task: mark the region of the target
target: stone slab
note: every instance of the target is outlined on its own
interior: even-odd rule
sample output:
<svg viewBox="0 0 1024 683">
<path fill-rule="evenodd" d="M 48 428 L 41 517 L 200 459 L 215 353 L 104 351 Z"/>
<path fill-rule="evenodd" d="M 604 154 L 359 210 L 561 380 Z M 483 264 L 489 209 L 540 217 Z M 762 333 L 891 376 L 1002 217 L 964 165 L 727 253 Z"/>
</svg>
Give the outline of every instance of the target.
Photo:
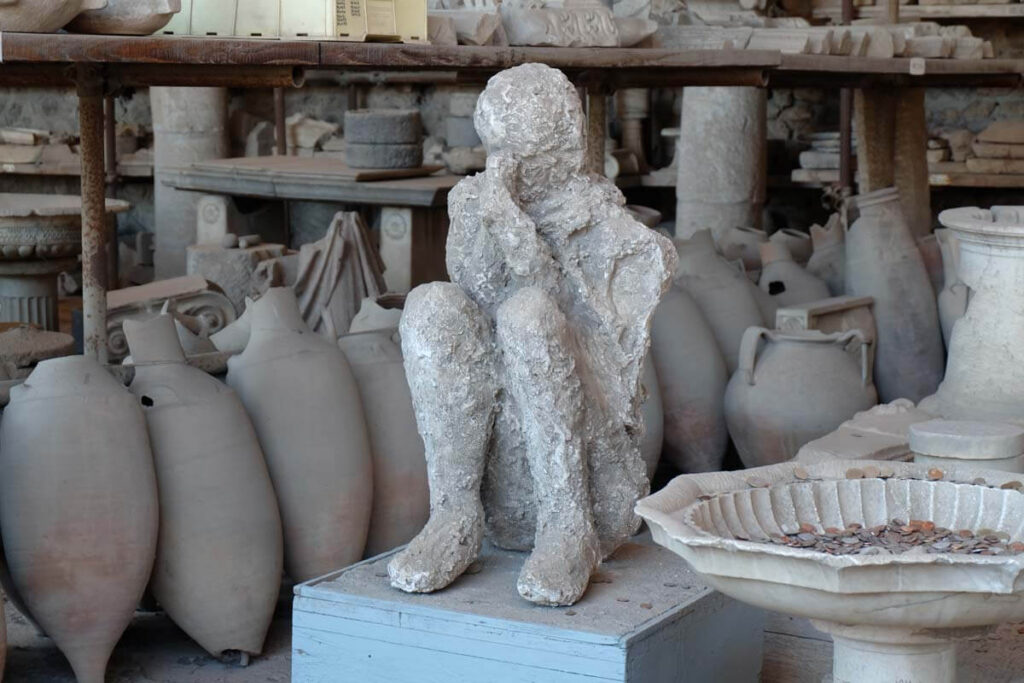
<svg viewBox="0 0 1024 683">
<path fill-rule="evenodd" d="M 475 681 L 514 682 L 541 681 L 545 683 L 615 681 L 662 683 L 685 681 L 757 681 L 761 668 L 764 612 L 736 602 L 702 584 L 688 566 L 671 552 L 644 540 L 627 544 L 605 562 L 584 598 L 571 608 L 542 607 L 523 600 L 516 591 L 516 579 L 526 555 L 486 546 L 477 566 L 445 590 L 431 595 L 407 594 L 391 588 L 387 576 L 389 553 L 295 587 L 292 680 L 310 683 L 345 680 L 373 683 Z"/>
</svg>

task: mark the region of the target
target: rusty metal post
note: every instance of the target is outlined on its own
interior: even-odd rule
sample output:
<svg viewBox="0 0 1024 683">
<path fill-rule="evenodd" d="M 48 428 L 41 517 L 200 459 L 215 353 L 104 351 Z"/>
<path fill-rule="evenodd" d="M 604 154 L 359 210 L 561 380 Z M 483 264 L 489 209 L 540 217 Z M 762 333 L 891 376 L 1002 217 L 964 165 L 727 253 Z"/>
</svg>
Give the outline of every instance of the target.
<svg viewBox="0 0 1024 683">
<path fill-rule="evenodd" d="M 107 94 L 104 98 L 104 125 L 105 161 L 107 191 L 113 199 L 116 194 L 116 187 L 119 179 L 116 143 L 116 114 L 114 97 Z M 108 268 L 108 289 L 117 289 L 119 284 L 119 260 L 116 216 L 109 216 L 110 228 L 108 232 L 107 250 Z"/>
<path fill-rule="evenodd" d="M 103 82 L 100 71 L 94 66 L 82 64 L 77 67 L 77 91 L 79 102 L 79 113 L 81 169 L 83 294 L 83 329 L 84 353 L 104 364 L 107 360 L 106 307 L 107 275 L 107 225 L 105 204 Z"/>
<path fill-rule="evenodd" d="M 274 88 L 275 137 L 276 145 L 276 155 L 281 156 L 287 155 L 287 140 L 285 98 L 285 93 L 284 88 Z"/>
<path fill-rule="evenodd" d="M 607 99 L 606 94 L 600 87 L 587 89 L 587 118 L 588 170 L 599 175 L 604 175 L 605 165 L 605 144 L 607 125 Z"/>
</svg>

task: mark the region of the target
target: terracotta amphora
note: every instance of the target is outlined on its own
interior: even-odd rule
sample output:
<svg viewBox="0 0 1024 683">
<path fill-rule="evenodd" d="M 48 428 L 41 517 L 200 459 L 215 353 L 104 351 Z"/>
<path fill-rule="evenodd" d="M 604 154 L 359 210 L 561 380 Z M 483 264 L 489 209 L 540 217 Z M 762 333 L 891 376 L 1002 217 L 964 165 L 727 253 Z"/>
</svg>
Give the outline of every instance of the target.
<svg viewBox="0 0 1024 683">
<path fill-rule="evenodd" d="M 0 32 L 22 32 L 45 33 L 56 32 L 83 11 L 104 8 L 107 4 L 107 0 L 3 0 L 0 4 Z"/>
<path fill-rule="evenodd" d="M 897 191 L 893 187 L 857 196 L 853 201 L 859 216 L 846 234 L 846 294 L 854 296 L 872 296 L 875 300 L 873 311 L 877 326 L 875 380 L 881 400 L 887 403 L 902 397 L 917 402 L 935 392 L 943 376 L 945 356 L 935 294 L 918 247 L 903 216 Z"/>
<path fill-rule="evenodd" d="M 811 236 L 808 233 L 793 229 L 785 228 L 775 232 L 770 236 L 769 241 L 775 244 L 784 245 L 788 250 L 792 256 L 793 260 L 802 266 L 808 262 L 813 252 L 813 244 Z"/>
<path fill-rule="evenodd" d="M 71 33 L 127 35 L 150 35 L 166 26 L 175 14 L 182 10 L 181 0 L 107 0 L 106 7 L 82 12 L 65 28 Z"/>
<path fill-rule="evenodd" d="M 739 349 L 743 334 L 748 327 L 764 325 L 761 311 L 753 292 L 753 288 L 743 272 L 717 253 L 710 230 L 697 231 L 689 240 L 676 240 L 679 256 L 679 261 L 676 282 L 692 296 L 712 330 L 731 373 L 736 368 Z"/>
<path fill-rule="evenodd" d="M 429 493 L 424 445 L 418 431 L 410 391 L 405 374 L 401 349 L 393 338 L 397 329 L 371 331 L 341 336 L 339 344 L 348 360 L 357 383 L 367 424 L 373 460 L 373 503 L 365 555 L 372 557 L 409 542 L 422 528 L 429 517 Z"/>
<path fill-rule="evenodd" d="M 664 412 L 664 457 L 676 467 L 686 473 L 720 471 L 729 442 L 723 404 L 726 386 L 729 378 L 727 366 L 711 329 L 693 298 L 680 288 L 674 286 L 663 297 L 653 317 L 651 355 L 655 364 Z"/>
<path fill-rule="evenodd" d="M 645 393 L 641 408 L 641 413 L 644 423 L 644 435 L 640 445 L 641 456 L 645 463 L 649 480 L 653 479 L 662 455 L 664 436 L 664 410 L 660 387 L 652 352 L 649 352 L 644 362 L 642 378 L 642 385 Z"/>
<path fill-rule="evenodd" d="M 787 246 L 779 242 L 766 242 L 761 245 L 762 272 L 759 283 L 760 289 L 772 297 L 780 308 L 830 298 L 829 287 L 820 279 L 805 270 L 802 266 L 795 262 Z"/>
<path fill-rule="evenodd" d="M 102 683 L 109 656 L 131 619 L 147 585 L 157 549 L 158 503 L 156 477 L 143 413 L 136 399 L 95 360 L 78 355 L 41 362 L 24 384 L 11 390 L 11 399 L 0 426 L 0 522 L 6 559 L 13 583 L 35 621 L 67 657 L 79 683 Z"/>
<path fill-rule="evenodd" d="M 274 491 L 254 428 L 236 393 L 209 374 L 186 364 L 173 319 L 167 314 L 144 321 L 125 320 L 124 329 L 136 371 L 129 389 L 140 400 L 148 427 L 159 486 L 160 518 L 158 550 L 150 586 L 154 596 L 174 622 L 211 654 L 218 656 L 230 649 L 259 655 L 276 606 L 282 577 L 283 549 L 281 523 Z"/>
<path fill-rule="evenodd" d="M 835 430 L 840 424 L 877 403 L 877 394 L 871 382 L 869 349 L 860 330 L 825 335 L 817 331 L 773 331 L 762 328 L 751 328 L 744 336 L 739 369 L 730 380 L 725 397 L 725 412 L 730 434 L 744 464 L 749 468 L 775 464 L 793 458 L 802 446 Z"/>
<path fill-rule="evenodd" d="M 244 351 L 228 361 L 227 383 L 237 392 L 253 422 L 268 465 L 281 512 L 285 544 L 285 570 L 295 583 L 307 581 L 360 560 L 363 556 L 370 520 L 373 491 L 372 453 L 358 386 L 342 349 L 311 331 L 303 320 L 293 291 L 289 288 L 273 288 L 252 304 L 250 337 Z"/>
<path fill-rule="evenodd" d="M 845 294 L 845 232 L 838 214 L 834 214 L 825 226 L 813 225 L 810 230 L 814 250 L 806 266 L 807 271 L 825 282 L 833 298 Z"/>
</svg>

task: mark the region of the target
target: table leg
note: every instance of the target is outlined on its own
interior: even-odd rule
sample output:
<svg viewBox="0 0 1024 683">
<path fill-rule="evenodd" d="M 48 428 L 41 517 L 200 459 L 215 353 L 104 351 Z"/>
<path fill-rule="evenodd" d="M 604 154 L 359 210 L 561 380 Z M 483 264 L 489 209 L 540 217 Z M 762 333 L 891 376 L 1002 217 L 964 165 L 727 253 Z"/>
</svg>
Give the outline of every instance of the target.
<svg viewBox="0 0 1024 683">
<path fill-rule="evenodd" d="M 106 240 L 107 226 L 105 203 L 103 81 L 99 70 L 92 66 L 79 65 L 77 75 L 77 91 L 79 102 L 79 115 L 81 164 L 83 299 L 83 326 L 84 354 L 105 363 L 107 359 L 106 309 L 107 274 Z"/>
<path fill-rule="evenodd" d="M 380 223 L 380 254 L 385 266 L 385 281 L 390 292 L 406 293 L 416 286 L 429 282 L 448 279 L 445 263 L 445 247 L 448 229 L 447 212 L 442 208 L 406 207 L 382 207 Z"/>
<path fill-rule="evenodd" d="M 283 88 L 275 88 L 273 92 L 274 96 L 275 124 L 275 135 L 276 155 L 280 156 L 284 156 L 288 155 L 287 144 L 286 110 L 285 103 L 285 93 Z"/>
<path fill-rule="evenodd" d="M 119 176 L 118 161 L 116 147 L 116 115 L 115 102 L 113 96 L 107 94 L 104 98 L 104 133 L 106 181 L 111 199 L 116 197 L 116 188 Z M 108 289 L 117 289 L 119 285 L 119 258 L 117 232 L 117 218 L 111 214 L 108 219 L 110 226 L 108 233 L 107 249 L 108 269 Z"/>
</svg>

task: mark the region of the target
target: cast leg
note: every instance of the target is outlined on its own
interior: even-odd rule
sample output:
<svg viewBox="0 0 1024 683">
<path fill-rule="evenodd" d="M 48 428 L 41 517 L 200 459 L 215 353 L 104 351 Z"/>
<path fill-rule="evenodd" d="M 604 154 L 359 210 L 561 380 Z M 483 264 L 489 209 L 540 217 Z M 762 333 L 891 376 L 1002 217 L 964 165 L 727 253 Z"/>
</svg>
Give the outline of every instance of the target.
<svg viewBox="0 0 1024 683">
<path fill-rule="evenodd" d="M 497 314 L 497 335 L 506 366 L 507 380 L 505 385 L 520 409 L 537 505 L 537 522 L 534 549 L 519 577 L 518 590 L 524 598 L 541 604 L 564 605 L 575 603 L 586 590 L 592 573 L 600 562 L 599 542 L 593 523 L 582 434 L 584 417 L 584 393 L 577 373 L 567 322 L 557 305 L 539 289 L 527 288 L 520 291 L 502 305 Z"/>
<path fill-rule="evenodd" d="M 419 430 L 424 441 L 430 490 L 430 520 L 418 536 L 388 564 L 392 586 L 408 592 L 431 592 L 445 587 L 462 574 L 478 555 L 484 533 L 484 515 L 479 492 L 497 404 L 493 357 L 495 350 L 487 316 L 456 286 L 449 283 L 435 283 L 419 287 L 409 295 L 401 322 L 402 349 Z"/>
</svg>

